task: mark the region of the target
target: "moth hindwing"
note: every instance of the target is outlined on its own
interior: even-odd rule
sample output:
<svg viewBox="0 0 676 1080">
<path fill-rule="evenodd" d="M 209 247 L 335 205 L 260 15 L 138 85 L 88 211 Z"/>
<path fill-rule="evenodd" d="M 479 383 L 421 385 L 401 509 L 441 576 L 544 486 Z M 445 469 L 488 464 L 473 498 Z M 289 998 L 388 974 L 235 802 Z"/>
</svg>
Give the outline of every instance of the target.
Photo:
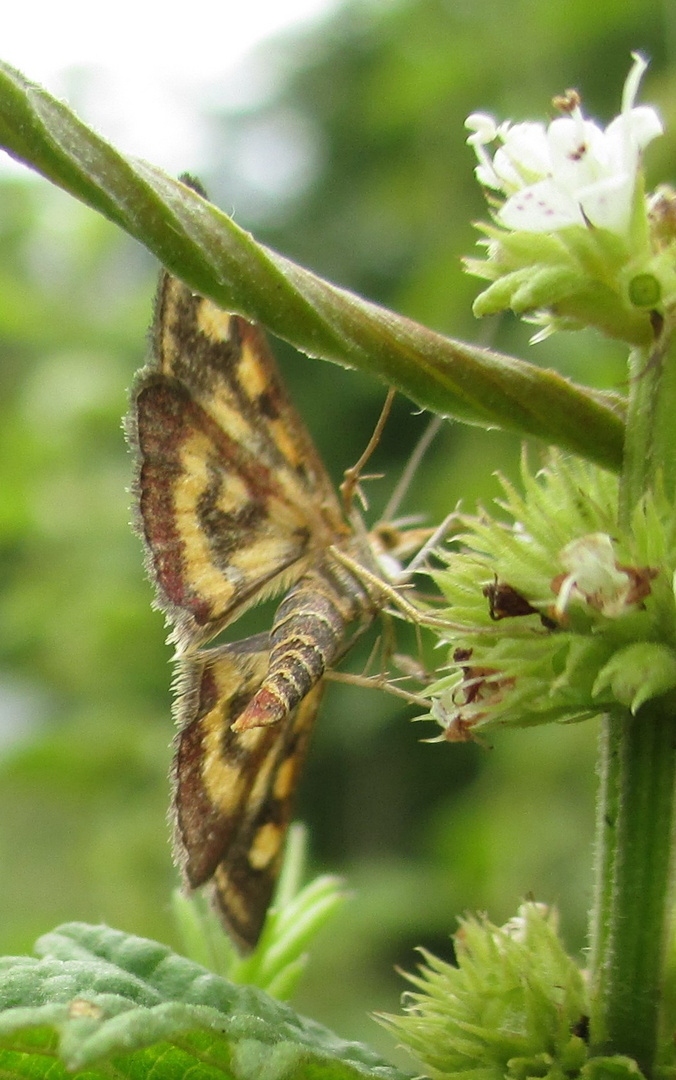
<svg viewBox="0 0 676 1080">
<path fill-rule="evenodd" d="M 144 540 L 148 572 L 155 585 L 157 606 L 164 610 L 178 654 L 175 713 L 178 725 L 174 771 L 174 808 L 177 857 L 191 888 L 212 881 L 216 903 L 233 938 L 243 949 L 255 946 L 275 884 L 297 777 L 319 701 L 323 672 L 345 649 L 349 626 L 371 620 L 383 601 L 372 584 L 377 570 L 366 535 L 350 528 L 314 445 L 286 394 L 263 333 L 245 319 L 229 315 L 165 272 L 160 281 L 153 333 L 154 357 L 136 379 L 128 425 L 129 439 L 138 456 L 135 482 L 136 528 Z M 284 592 L 269 634 L 206 650 L 201 649 L 252 604 Z M 370 570 L 364 578 L 350 568 L 359 564 Z"/>
<path fill-rule="evenodd" d="M 268 635 L 263 634 L 235 643 L 197 653 L 194 658 L 178 660 L 176 714 L 183 725 L 178 735 L 173 769 L 177 851 L 186 880 L 193 889 L 213 879 L 215 898 L 232 937 L 245 950 L 258 939 L 276 882 L 285 834 L 290 820 L 294 795 L 324 683 L 318 682 L 283 722 L 236 732 L 231 725 L 246 702 L 252 699 L 266 677 L 270 656 Z"/>
</svg>

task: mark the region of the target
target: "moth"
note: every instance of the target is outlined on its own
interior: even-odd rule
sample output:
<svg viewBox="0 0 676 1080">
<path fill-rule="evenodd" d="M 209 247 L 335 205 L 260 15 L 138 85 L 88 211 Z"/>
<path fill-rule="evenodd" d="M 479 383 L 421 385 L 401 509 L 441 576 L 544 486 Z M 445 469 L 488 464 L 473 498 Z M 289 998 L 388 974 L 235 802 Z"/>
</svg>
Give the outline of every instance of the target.
<svg viewBox="0 0 676 1080">
<path fill-rule="evenodd" d="M 376 539 L 349 521 L 308 433 L 288 397 L 262 330 L 242 318 L 228 314 L 166 272 L 162 273 L 153 327 L 153 360 L 136 376 L 127 431 L 137 461 L 134 485 L 135 525 L 145 544 L 147 568 L 156 590 L 156 605 L 165 612 L 177 653 L 174 712 L 178 727 L 173 768 L 173 811 L 176 854 L 190 889 L 212 882 L 216 905 L 234 942 L 247 951 L 259 938 L 277 878 L 296 785 L 322 692 L 322 675 L 347 648 L 352 634 L 371 621 L 384 604 Z M 283 593 L 270 632 L 233 643 L 202 648 L 254 603 Z"/>
</svg>

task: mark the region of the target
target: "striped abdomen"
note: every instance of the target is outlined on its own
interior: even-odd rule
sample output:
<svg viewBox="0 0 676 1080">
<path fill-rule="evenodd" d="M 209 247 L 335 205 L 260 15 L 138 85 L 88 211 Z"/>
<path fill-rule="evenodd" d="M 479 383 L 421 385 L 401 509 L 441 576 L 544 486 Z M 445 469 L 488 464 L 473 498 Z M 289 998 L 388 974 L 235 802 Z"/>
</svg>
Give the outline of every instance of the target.
<svg viewBox="0 0 676 1080">
<path fill-rule="evenodd" d="M 327 553 L 323 560 L 304 575 L 285 597 L 277 610 L 270 636 L 270 662 L 267 675 L 260 689 L 233 726 L 236 731 L 273 724 L 283 719 L 301 702 L 341 651 L 348 625 L 359 618 L 368 623 L 375 615 L 375 607 L 364 584 L 348 569 Z"/>
</svg>

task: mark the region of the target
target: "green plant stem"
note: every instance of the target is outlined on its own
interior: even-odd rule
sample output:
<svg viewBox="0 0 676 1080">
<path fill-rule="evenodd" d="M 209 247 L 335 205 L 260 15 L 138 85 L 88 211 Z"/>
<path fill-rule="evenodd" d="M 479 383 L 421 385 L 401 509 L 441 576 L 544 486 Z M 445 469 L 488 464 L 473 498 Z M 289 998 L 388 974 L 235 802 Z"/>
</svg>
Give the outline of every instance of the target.
<svg viewBox="0 0 676 1080">
<path fill-rule="evenodd" d="M 673 333 L 665 331 L 650 351 L 637 349 L 632 352 L 629 365 L 630 377 L 624 452 L 621 476 L 619 516 L 620 525 L 627 530 L 631 525 L 631 515 L 646 489 L 653 487 L 658 476 L 664 484 L 667 494 L 673 499 L 676 492 L 676 439 L 674 435 L 674 411 L 676 407 L 676 359 Z"/>
<path fill-rule="evenodd" d="M 667 928 L 672 837 L 676 720 L 674 710 L 649 703 L 634 716 L 622 715 L 605 718 L 601 738 L 601 797 L 599 801 L 598 838 L 599 869 L 595 911 L 600 918 L 593 935 L 591 1040 L 595 1052 L 624 1054 L 635 1059 L 645 1074 L 651 1076 L 655 1059 Z"/>
<path fill-rule="evenodd" d="M 595 1052 L 621 1054 L 634 1058 L 647 1076 L 654 1074 L 665 954 L 669 925 L 676 752 L 676 701 L 672 696 L 646 703 L 636 714 L 612 714 L 602 721 L 599 768 L 600 788 L 597 811 L 597 874 L 595 900 L 591 918 L 591 1043 Z M 673 495 L 676 474 L 673 446 L 673 376 L 669 357 L 670 336 L 663 336 L 649 354 L 637 349 L 631 357 L 629 406 L 624 463 L 621 480 L 619 518 L 622 529 L 630 529 L 633 514 L 644 492 L 660 478 Z"/>
</svg>

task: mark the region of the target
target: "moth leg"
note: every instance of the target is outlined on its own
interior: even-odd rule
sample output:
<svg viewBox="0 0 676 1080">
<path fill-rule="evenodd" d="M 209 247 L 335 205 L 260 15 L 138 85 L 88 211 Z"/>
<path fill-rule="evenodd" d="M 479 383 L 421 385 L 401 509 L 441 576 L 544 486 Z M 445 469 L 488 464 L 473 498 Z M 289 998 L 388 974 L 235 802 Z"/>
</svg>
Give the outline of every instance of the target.
<svg viewBox="0 0 676 1080">
<path fill-rule="evenodd" d="M 383 431 L 390 414 L 396 390 L 390 387 L 380 415 L 368 444 L 359 459 L 354 466 L 345 470 L 344 477 L 339 489 L 345 512 L 349 516 L 352 510 L 355 496 L 357 496 L 364 510 L 368 509 L 367 501 L 359 483 L 364 468 L 379 443 Z"/>
</svg>

